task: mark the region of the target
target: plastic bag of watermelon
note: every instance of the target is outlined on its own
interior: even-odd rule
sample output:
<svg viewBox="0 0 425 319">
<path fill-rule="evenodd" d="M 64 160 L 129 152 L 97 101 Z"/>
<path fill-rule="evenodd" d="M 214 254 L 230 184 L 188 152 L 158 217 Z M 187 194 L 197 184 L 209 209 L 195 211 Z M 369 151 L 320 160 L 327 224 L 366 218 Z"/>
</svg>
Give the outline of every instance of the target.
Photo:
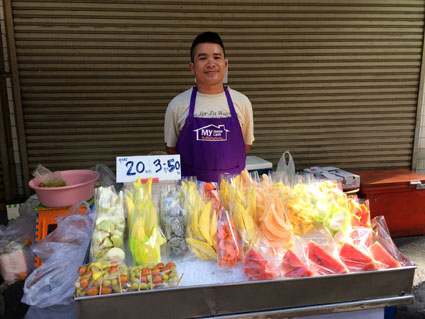
<svg viewBox="0 0 425 319">
<path fill-rule="evenodd" d="M 385 220 L 384 216 L 377 216 L 372 219 L 371 223 L 373 231 L 373 241 L 370 246 L 369 249 L 373 257 L 378 263 L 381 268 L 396 268 L 404 266 L 413 265 L 398 249 L 392 240 L 390 233 Z"/>
<path fill-rule="evenodd" d="M 282 277 L 289 278 L 305 277 L 309 277 L 314 276 L 313 272 L 310 268 L 310 263 L 306 254 L 306 252 L 303 248 L 303 241 L 301 237 L 295 235 L 294 240 L 294 246 L 286 251 L 282 259 L 281 269 L 282 273 Z"/>
<path fill-rule="evenodd" d="M 244 274 L 246 279 L 251 281 L 256 280 L 267 280 L 276 279 L 280 277 L 280 267 L 283 254 L 282 250 L 279 251 L 270 246 L 269 242 L 264 237 L 260 237 L 256 244 L 248 251 L 244 257 Z"/>
<path fill-rule="evenodd" d="M 325 227 L 319 226 L 307 235 L 303 237 L 303 247 L 310 264 L 310 268 L 315 275 L 324 275 L 331 274 L 348 273 L 349 270 L 341 260 L 339 256 L 337 246 L 333 238 Z"/>
<path fill-rule="evenodd" d="M 379 264 L 374 260 L 369 249 L 373 240 L 373 232 L 372 228 L 359 226 L 357 227 L 353 227 L 347 236 L 339 239 L 335 236 L 339 249 L 339 256 L 341 260 L 351 272 L 359 272 L 363 271 L 376 270 L 380 268 Z"/>
</svg>

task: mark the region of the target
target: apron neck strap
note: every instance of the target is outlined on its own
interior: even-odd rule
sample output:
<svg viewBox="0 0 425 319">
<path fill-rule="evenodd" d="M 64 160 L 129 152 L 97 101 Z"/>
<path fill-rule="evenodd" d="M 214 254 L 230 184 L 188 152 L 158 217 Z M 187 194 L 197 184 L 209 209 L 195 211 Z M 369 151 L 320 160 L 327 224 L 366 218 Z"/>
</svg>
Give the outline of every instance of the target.
<svg viewBox="0 0 425 319">
<path fill-rule="evenodd" d="M 188 116 L 193 117 L 194 113 L 196 98 L 197 92 L 198 90 L 196 86 L 195 85 L 192 89 L 191 97 L 190 102 L 189 108 L 189 112 Z M 237 116 L 228 88 L 225 86 L 223 86 L 226 97 L 228 104 L 230 113 L 233 118 L 234 118 Z"/>
<path fill-rule="evenodd" d="M 194 113 L 196 97 L 197 93 L 197 88 L 195 85 L 192 89 L 191 100 L 190 98 L 189 112 L 188 116 L 191 117 L 193 117 Z"/>
<path fill-rule="evenodd" d="M 237 118 L 236 112 L 228 89 L 226 86 L 223 86 L 226 96 L 229 108 L 229 110 L 233 119 Z"/>
</svg>

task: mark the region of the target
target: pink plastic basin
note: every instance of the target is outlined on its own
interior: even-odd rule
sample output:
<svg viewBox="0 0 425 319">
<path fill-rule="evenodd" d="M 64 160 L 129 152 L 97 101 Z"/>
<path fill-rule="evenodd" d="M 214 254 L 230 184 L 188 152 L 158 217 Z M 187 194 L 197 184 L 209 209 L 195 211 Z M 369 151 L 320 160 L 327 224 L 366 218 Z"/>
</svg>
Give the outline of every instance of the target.
<svg viewBox="0 0 425 319">
<path fill-rule="evenodd" d="M 56 207 L 54 208 L 71 206 L 82 201 L 86 201 L 93 197 L 95 185 L 95 183 L 99 176 L 98 172 L 89 170 L 69 170 L 60 172 L 61 176 L 68 186 L 60 187 L 39 187 L 40 182 L 36 177 L 29 182 L 30 187 L 35 190 L 41 204 L 47 207 Z"/>
</svg>

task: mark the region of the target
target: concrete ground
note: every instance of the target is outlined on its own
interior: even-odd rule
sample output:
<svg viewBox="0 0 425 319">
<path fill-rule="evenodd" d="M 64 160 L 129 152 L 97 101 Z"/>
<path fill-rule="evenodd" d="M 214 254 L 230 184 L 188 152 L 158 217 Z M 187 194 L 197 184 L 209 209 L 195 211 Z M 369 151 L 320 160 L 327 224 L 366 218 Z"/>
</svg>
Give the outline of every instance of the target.
<svg viewBox="0 0 425 319">
<path fill-rule="evenodd" d="M 421 236 L 414 236 L 397 238 L 393 238 L 393 240 L 401 252 L 412 262 L 416 264 L 417 268 L 415 271 L 413 293 L 414 291 L 415 300 L 414 304 L 410 305 L 397 306 L 395 310 L 395 319 L 414 319 L 425 318 L 425 235 Z"/>
</svg>

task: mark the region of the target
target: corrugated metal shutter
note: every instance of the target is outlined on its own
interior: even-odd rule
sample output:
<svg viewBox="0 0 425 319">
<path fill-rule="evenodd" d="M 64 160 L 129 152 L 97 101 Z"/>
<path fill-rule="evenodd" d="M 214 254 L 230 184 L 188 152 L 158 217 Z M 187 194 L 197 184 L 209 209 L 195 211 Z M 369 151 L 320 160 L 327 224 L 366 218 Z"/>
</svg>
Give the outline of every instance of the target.
<svg viewBox="0 0 425 319">
<path fill-rule="evenodd" d="M 4 217 L 6 213 L 6 204 L 5 191 L 5 187 L 4 183 L 3 174 L 0 169 L 0 217 L 2 221 L 7 220 L 7 216 L 5 219 Z M 0 164 L 2 164 L 1 162 L 1 158 L 0 160 Z"/>
<path fill-rule="evenodd" d="M 17 191 L 16 178 L 14 175 L 14 171 L 11 172 L 11 168 L 16 166 L 10 164 L 10 159 L 13 159 L 13 149 L 11 128 L 10 121 L 10 115 L 8 106 L 7 87 L 6 80 L 8 76 L 7 72 L 5 71 L 3 37 L 5 29 L 4 30 L 3 9 L 0 3 L 0 11 L 1 15 L 0 20 L 0 97 L 0 224 L 6 224 L 7 222 L 6 204 L 12 200 Z"/>
<path fill-rule="evenodd" d="M 250 0 L 218 1 L 112 1 L 28 1 L 14 0 L 12 4 L 29 166 L 33 167 L 40 162 L 53 169 L 87 167 L 100 162 L 114 166 L 116 156 L 141 155 L 153 150 L 163 150 L 163 116 L 170 98 L 194 83 L 188 68 L 188 51 L 195 34 L 212 29 L 222 34 L 229 60 L 229 85 L 249 96 L 254 107 L 256 141 L 251 153 L 277 163 L 283 150 L 290 149 L 298 168 L 314 165 L 329 165 L 353 169 L 396 167 L 411 167 L 424 29 L 424 0 L 328 0 L 266 1 Z"/>
</svg>

